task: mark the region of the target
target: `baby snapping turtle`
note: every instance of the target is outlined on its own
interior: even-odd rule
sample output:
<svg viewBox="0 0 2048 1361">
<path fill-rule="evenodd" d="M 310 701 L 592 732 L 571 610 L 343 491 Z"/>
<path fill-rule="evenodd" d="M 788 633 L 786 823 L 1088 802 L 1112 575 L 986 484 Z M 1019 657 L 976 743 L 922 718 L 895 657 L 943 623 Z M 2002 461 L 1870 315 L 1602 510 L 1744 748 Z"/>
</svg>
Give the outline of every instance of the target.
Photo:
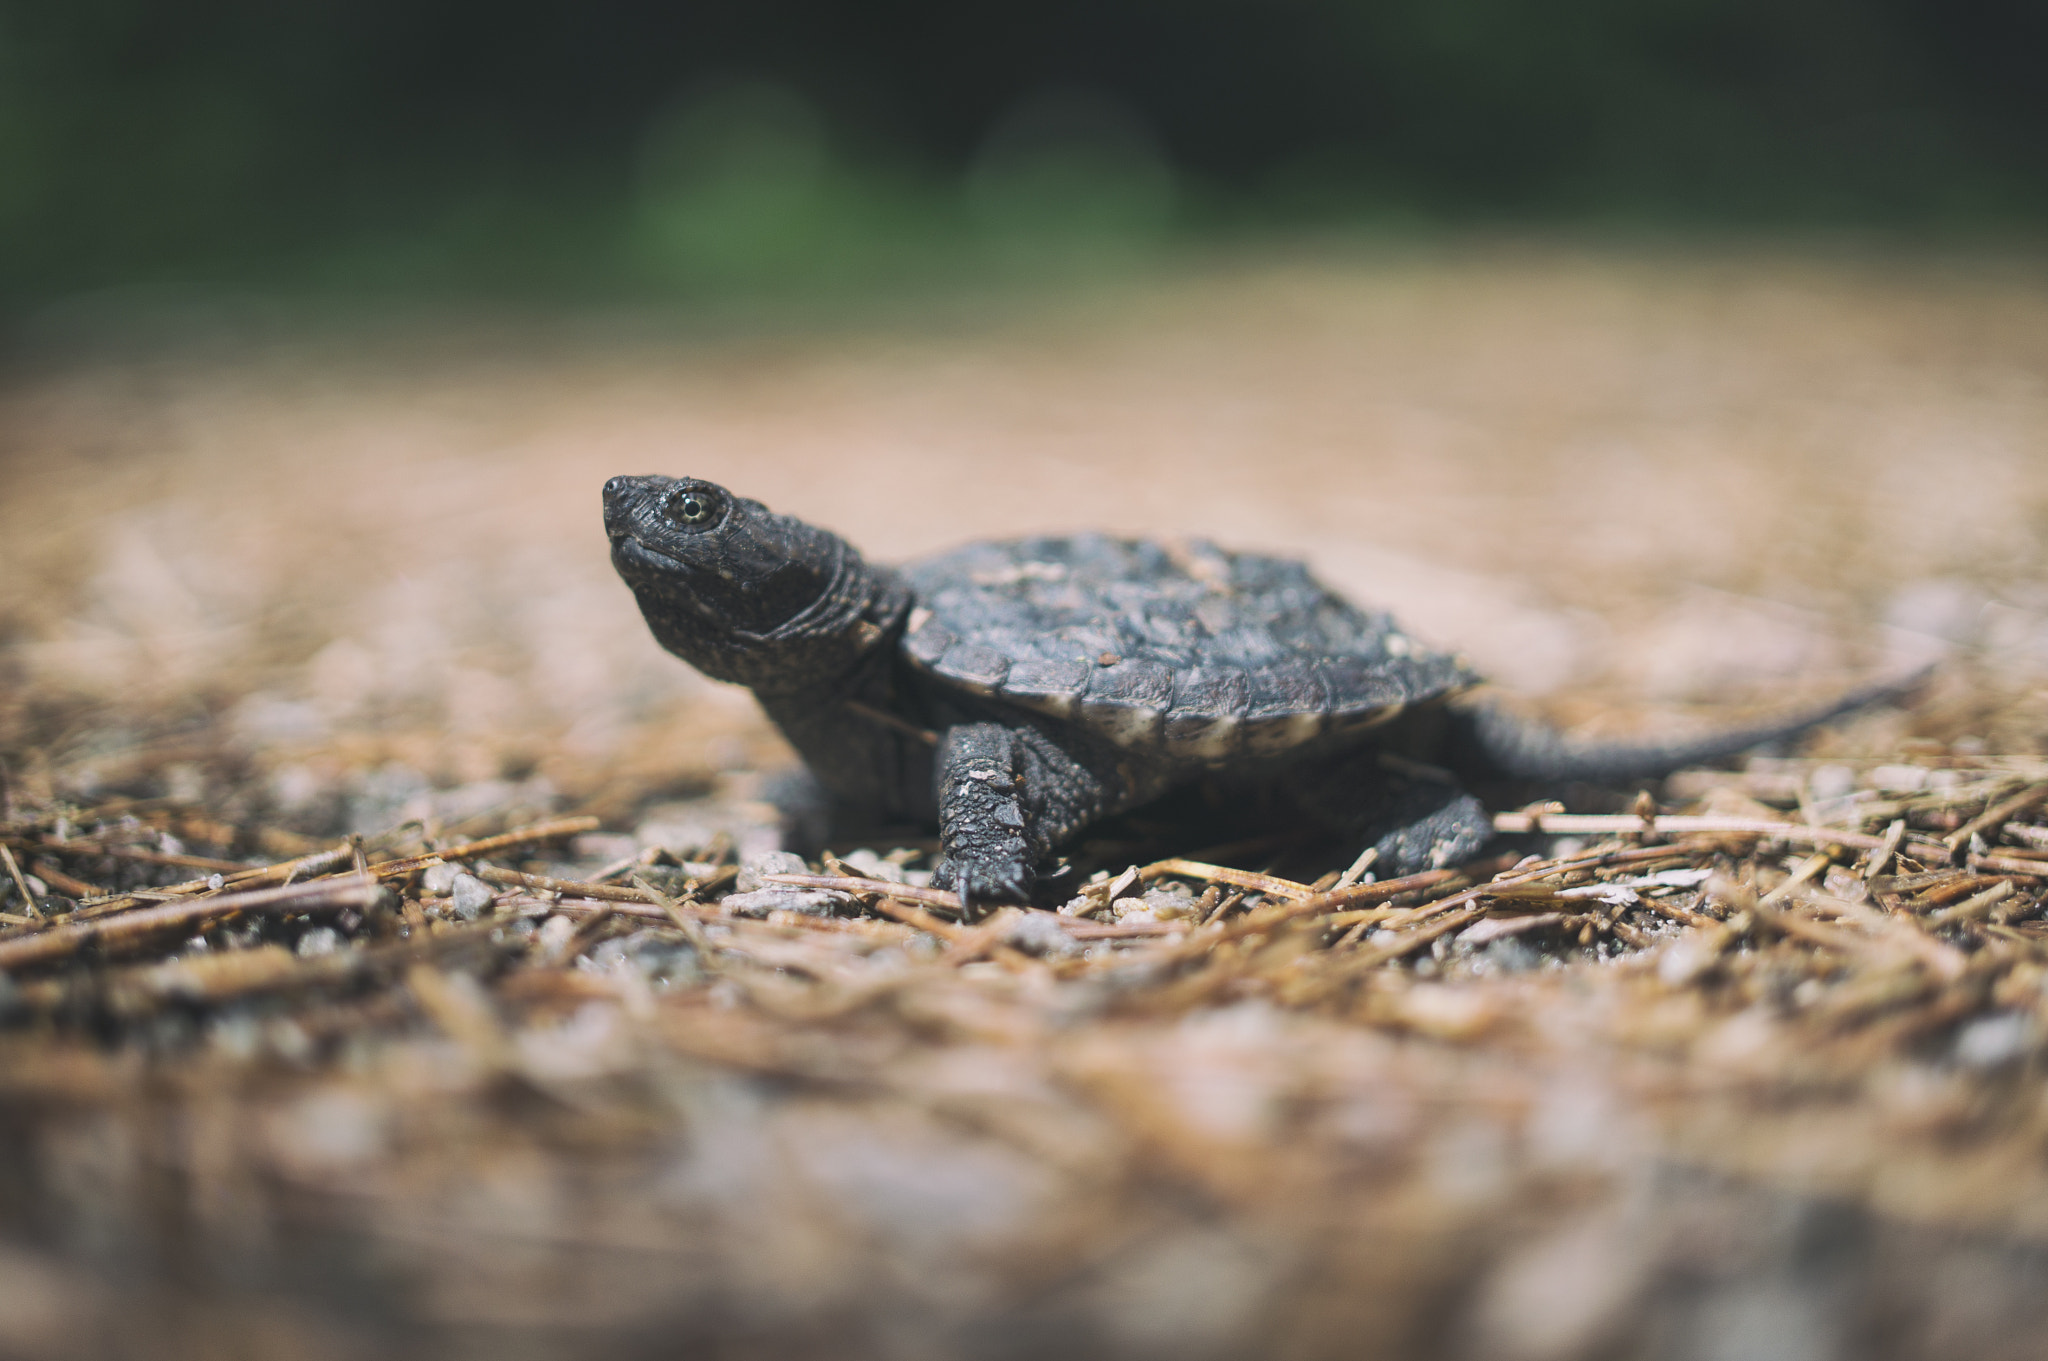
<svg viewBox="0 0 2048 1361">
<path fill-rule="evenodd" d="M 605 521 L 613 558 L 659 644 L 711 677 L 748 685 L 836 803 L 869 819 L 937 823 L 944 852 L 932 879 L 973 906 L 1028 900 L 1049 853 L 1091 823 L 1201 778 L 1283 792 L 1310 818 L 1377 848 L 1379 873 L 1400 876 L 1474 854 L 1492 836 L 1489 814 L 1440 767 L 1467 778 L 1620 779 L 1654 775 L 1786 737 L 1898 688 L 1878 686 L 1785 721 L 1675 743 L 1582 743 L 1464 696 L 1479 681 L 1462 660 L 1422 648 L 1384 614 L 1362 611 L 1318 583 L 1298 561 L 1222 550 L 1203 542 L 1168 544 L 1087 534 L 976 543 L 893 569 L 869 564 L 841 538 L 701 480 L 617 476 L 604 485 Z"/>
</svg>

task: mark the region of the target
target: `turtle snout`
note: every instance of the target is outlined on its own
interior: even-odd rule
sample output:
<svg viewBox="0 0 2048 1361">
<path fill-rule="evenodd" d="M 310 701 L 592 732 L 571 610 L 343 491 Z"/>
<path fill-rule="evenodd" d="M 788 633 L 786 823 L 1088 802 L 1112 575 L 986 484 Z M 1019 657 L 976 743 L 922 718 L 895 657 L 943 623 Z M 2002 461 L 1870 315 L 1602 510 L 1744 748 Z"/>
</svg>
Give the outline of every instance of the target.
<svg viewBox="0 0 2048 1361">
<path fill-rule="evenodd" d="M 615 539 L 630 532 L 630 520 L 636 508 L 641 504 L 649 477 L 623 476 L 610 477 L 603 486 L 603 503 L 605 524 L 608 535 Z"/>
<path fill-rule="evenodd" d="M 641 479 L 625 476 L 613 476 L 606 481 L 603 488 L 603 502 L 608 527 L 627 510 L 636 484 Z"/>
</svg>

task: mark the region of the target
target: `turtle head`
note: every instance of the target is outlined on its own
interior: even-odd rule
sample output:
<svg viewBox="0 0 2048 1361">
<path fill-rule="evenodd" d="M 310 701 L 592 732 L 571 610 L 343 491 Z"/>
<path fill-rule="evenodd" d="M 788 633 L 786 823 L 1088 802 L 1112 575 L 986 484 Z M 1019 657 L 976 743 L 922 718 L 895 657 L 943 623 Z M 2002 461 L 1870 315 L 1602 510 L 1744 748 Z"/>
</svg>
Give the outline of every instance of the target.
<svg viewBox="0 0 2048 1361">
<path fill-rule="evenodd" d="M 856 665 L 901 617 L 908 601 L 891 576 L 872 568 L 841 538 L 700 479 L 620 475 L 604 485 L 604 516 L 613 565 L 632 591 L 657 642 L 707 675 L 765 691 L 793 690 L 830 682 Z"/>
</svg>

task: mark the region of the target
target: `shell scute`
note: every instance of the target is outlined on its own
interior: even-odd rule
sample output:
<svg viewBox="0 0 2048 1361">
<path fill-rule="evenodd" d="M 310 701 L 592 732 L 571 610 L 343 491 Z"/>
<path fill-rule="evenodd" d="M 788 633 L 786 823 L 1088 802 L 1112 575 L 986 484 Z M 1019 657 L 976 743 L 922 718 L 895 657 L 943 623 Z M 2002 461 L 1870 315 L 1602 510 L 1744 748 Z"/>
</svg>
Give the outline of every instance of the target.
<svg viewBox="0 0 2048 1361">
<path fill-rule="evenodd" d="M 1391 720 L 1405 709 L 1411 696 L 1411 689 L 1398 674 L 1386 669 L 1374 670 L 1353 659 L 1324 659 L 1319 665 L 1329 694 L 1332 725 L 1342 731 L 1355 731 Z"/>
<path fill-rule="evenodd" d="M 939 674 L 976 691 L 991 692 L 1001 687 L 1011 667 L 1010 657 L 1003 650 L 973 642 L 958 642 L 947 649 L 934 668 Z"/>
<path fill-rule="evenodd" d="M 1220 763 L 1236 757 L 1273 755 L 1388 720 L 1406 707 L 1463 687 L 1475 679 L 1458 659 L 1430 652 L 1403 635 L 1385 614 L 1360 610 L 1320 584 L 1298 560 L 1228 552 L 1205 543 L 1165 544 L 1088 535 L 979 543 L 907 565 L 902 574 L 917 599 L 916 623 L 904 640 L 905 659 L 937 680 L 1074 722 L 1119 745 L 1168 758 Z"/>
<path fill-rule="evenodd" d="M 922 625 L 911 630 L 904 639 L 904 650 L 914 660 L 928 667 L 935 666 L 956 641 L 955 636 L 943 627 L 926 620 Z"/>
<path fill-rule="evenodd" d="M 1236 668 L 1208 668 L 1186 671 L 1177 676 L 1173 707 L 1163 725 L 1163 738 L 1175 753 L 1207 762 L 1222 762 L 1235 753 L 1243 740 L 1243 717 L 1249 708 L 1252 682 L 1245 672 Z"/>
<path fill-rule="evenodd" d="M 1322 734 L 1331 716 L 1330 692 L 1325 676 L 1312 661 L 1292 661 L 1265 667 L 1253 674 L 1242 747 L 1251 754 L 1268 755 L 1307 744 Z"/>
<path fill-rule="evenodd" d="M 1158 662 L 1144 659 L 1123 659 L 1108 665 L 1099 665 L 1089 682 L 1087 702 L 1091 705 L 1102 704 L 1155 709 L 1163 712 L 1173 704 L 1175 675 L 1171 668 Z"/>
<path fill-rule="evenodd" d="M 1249 709 L 1252 691 L 1251 679 L 1243 670 L 1231 667 L 1209 667 L 1185 670 L 1176 676 L 1172 710 L 1177 715 L 1214 718 L 1243 716 Z"/>
<path fill-rule="evenodd" d="M 1077 660 L 1023 660 L 1012 663 L 1002 687 L 1005 696 L 1034 708 L 1061 714 L 1069 713 L 1087 690 L 1094 668 L 1086 662 Z"/>
</svg>

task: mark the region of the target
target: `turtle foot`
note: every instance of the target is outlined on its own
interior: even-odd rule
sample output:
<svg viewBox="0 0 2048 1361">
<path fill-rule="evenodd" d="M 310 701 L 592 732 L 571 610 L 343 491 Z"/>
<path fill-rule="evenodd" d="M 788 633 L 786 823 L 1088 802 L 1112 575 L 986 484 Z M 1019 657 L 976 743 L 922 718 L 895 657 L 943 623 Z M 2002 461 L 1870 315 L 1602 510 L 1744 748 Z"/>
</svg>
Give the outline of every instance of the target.
<svg viewBox="0 0 2048 1361">
<path fill-rule="evenodd" d="M 932 887 L 956 892 L 962 900 L 962 917 L 969 921 L 977 920 L 997 906 L 1029 903 L 1037 877 L 1029 865 L 1017 860 L 956 859 L 949 857 L 940 860 L 932 873 Z"/>
</svg>

